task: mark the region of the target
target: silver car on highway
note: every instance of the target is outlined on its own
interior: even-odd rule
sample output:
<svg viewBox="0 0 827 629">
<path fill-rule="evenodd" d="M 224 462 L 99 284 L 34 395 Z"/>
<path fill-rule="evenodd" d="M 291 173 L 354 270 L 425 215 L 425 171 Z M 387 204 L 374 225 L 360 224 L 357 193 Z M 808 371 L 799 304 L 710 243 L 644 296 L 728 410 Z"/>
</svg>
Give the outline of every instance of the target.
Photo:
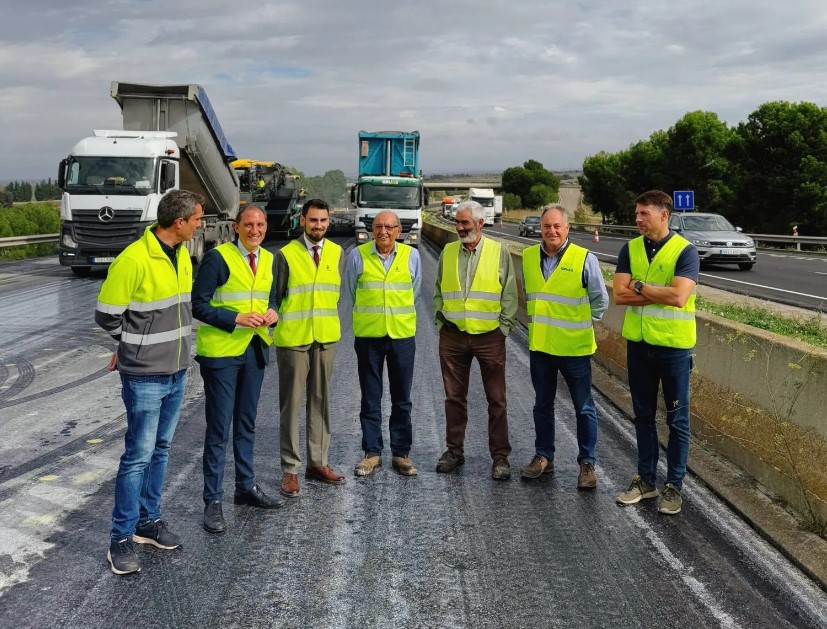
<svg viewBox="0 0 827 629">
<path fill-rule="evenodd" d="M 736 227 L 720 214 L 695 212 L 674 212 L 670 218 L 669 227 L 694 244 L 698 250 L 701 263 L 718 264 L 737 264 L 740 270 L 745 271 L 751 269 L 757 258 L 755 243 L 753 239 L 742 233 L 741 227 Z"/>
</svg>

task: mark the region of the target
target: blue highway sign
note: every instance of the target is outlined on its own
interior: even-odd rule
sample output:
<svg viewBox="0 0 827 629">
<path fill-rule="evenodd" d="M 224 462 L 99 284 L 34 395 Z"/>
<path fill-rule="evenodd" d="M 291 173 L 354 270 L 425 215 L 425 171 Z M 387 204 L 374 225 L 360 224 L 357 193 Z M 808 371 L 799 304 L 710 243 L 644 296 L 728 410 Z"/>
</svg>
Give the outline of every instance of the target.
<svg viewBox="0 0 827 629">
<path fill-rule="evenodd" d="M 673 206 L 675 210 L 681 211 L 694 209 L 694 191 L 690 190 L 685 190 L 681 191 L 673 191 Z"/>
</svg>

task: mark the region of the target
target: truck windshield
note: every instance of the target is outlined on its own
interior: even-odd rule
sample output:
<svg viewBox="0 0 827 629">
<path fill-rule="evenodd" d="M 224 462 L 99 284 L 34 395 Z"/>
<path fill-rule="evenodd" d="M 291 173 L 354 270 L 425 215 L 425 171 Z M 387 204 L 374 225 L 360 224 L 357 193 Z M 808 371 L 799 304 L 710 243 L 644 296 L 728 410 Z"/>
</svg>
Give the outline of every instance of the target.
<svg viewBox="0 0 827 629">
<path fill-rule="evenodd" d="M 414 209 L 420 209 L 419 197 L 420 191 L 419 187 L 407 186 L 381 185 L 363 182 L 360 186 L 360 207 Z"/>
<path fill-rule="evenodd" d="M 66 182 L 66 191 L 77 193 L 114 195 L 112 194 L 146 195 L 155 191 L 155 160 L 151 158 L 123 157 L 74 157 L 69 159 Z"/>
<path fill-rule="evenodd" d="M 478 202 L 481 206 L 486 207 L 494 207 L 494 197 L 471 197 L 470 200 Z"/>
</svg>

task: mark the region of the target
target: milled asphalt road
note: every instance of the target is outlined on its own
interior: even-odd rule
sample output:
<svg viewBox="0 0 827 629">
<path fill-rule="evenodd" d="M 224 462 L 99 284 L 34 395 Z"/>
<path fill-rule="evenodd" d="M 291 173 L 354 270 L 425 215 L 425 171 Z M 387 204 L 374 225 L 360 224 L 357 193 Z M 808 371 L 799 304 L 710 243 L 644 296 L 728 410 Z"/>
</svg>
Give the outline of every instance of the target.
<svg viewBox="0 0 827 629">
<path fill-rule="evenodd" d="M 595 396 L 600 419 L 598 489 L 593 493 L 577 492 L 573 414 L 565 385 L 559 390 L 555 474 L 530 483 L 518 480 L 518 469 L 533 456 L 532 392 L 524 330 L 508 337 L 508 390 L 513 479 L 502 484 L 491 480 L 486 431 L 486 406 L 477 368 L 472 375 L 465 466 L 455 475 L 437 475 L 433 469 L 443 449 L 444 422 L 442 388 L 430 303 L 436 268 L 434 252 L 423 246 L 424 294 L 420 302 L 414 385 L 414 459 L 421 471 L 417 478 L 401 478 L 390 469 L 390 454 L 373 477 L 355 479 L 351 470 L 360 457 L 359 393 L 347 298 L 341 305 L 344 336 L 338 347 L 334 371 L 331 464 L 348 475 L 345 487 L 301 481 L 302 494 L 282 509 L 270 512 L 224 503 L 229 532 L 215 537 L 201 529 L 201 447 L 203 436 L 203 391 L 198 369 L 191 369 L 185 405 L 172 449 L 164 500 L 164 517 L 185 542 L 175 552 L 138 548 L 144 569 L 137 575 L 116 578 L 108 569 L 106 553 L 115 472 L 122 445 L 124 422 L 117 375 L 103 372 L 109 353 L 106 335 L 94 328 L 92 313 L 101 277 L 78 280 L 49 260 L 0 265 L 0 555 L 0 626 L 5 627 L 515 627 L 827 627 L 827 596 L 692 478 L 686 483 L 684 512 L 678 517 L 657 516 L 653 502 L 621 509 L 613 501 L 636 469 L 631 423 L 600 395 Z M 256 448 L 258 483 L 275 494 L 279 483 L 277 376 L 274 363 L 268 370 L 261 399 Z M 234 479 L 230 455 L 224 490 L 230 498 Z"/>
</svg>

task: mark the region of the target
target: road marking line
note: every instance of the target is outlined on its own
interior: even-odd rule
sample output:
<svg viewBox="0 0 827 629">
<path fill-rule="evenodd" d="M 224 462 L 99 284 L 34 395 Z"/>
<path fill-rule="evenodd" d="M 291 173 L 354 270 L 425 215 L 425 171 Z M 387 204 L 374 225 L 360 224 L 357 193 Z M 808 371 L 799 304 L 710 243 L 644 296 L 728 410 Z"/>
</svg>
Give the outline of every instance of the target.
<svg viewBox="0 0 827 629">
<path fill-rule="evenodd" d="M 815 295 L 782 289 L 754 283 L 737 280 L 725 277 L 712 275 L 707 273 L 699 273 L 700 276 L 703 276 L 732 282 L 749 286 L 757 287 L 775 291 L 817 299 L 827 299 L 827 296 L 823 296 Z"/>
<path fill-rule="evenodd" d="M 41 477 L 38 480 L 47 482 L 57 480 L 59 476 L 55 475 L 45 475 Z"/>
<path fill-rule="evenodd" d="M 690 499 L 690 504 L 695 503 L 701 513 L 746 556 L 762 568 L 776 580 L 779 589 L 786 588 L 789 596 L 803 609 L 807 610 L 813 618 L 824 618 L 827 612 L 821 590 L 804 574 L 776 549 L 767 542 L 751 527 L 700 482 L 688 474 L 684 480 L 684 495 Z M 630 444 L 636 445 L 636 438 L 631 421 L 621 419 L 623 413 L 604 405 L 602 399 L 596 401 L 598 410 Z M 645 528 L 649 526 L 636 510 L 632 505 L 622 508 L 624 514 L 629 513 L 635 523 L 642 522 Z M 611 478 L 601 473 L 600 481 L 612 492 L 618 491 Z M 664 456 L 658 463 L 659 473 L 666 475 L 666 464 Z M 720 608 L 710 594 L 709 602 Z M 657 533 L 650 529 L 653 536 L 657 537 Z"/>
</svg>

